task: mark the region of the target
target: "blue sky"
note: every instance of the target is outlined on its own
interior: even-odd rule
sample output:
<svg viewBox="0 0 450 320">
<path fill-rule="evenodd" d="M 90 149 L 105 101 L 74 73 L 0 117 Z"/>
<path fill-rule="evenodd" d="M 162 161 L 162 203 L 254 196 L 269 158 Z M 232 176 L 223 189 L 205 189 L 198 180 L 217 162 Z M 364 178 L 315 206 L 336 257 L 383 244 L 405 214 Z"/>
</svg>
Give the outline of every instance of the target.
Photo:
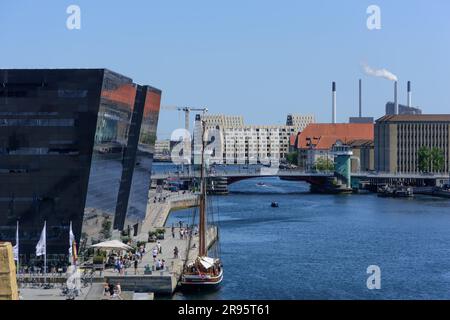
<svg viewBox="0 0 450 320">
<path fill-rule="evenodd" d="M 366 62 L 374 68 L 387 68 L 399 77 L 399 103 L 406 103 L 406 81 L 411 79 L 413 87 L 413 104 L 422 107 L 425 113 L 448 113 L 450 109 L 450 2 L 446 0 L 414 1 L 349 0 L 335 1 L 270 1 L 258 0 L 196 1 L 160 1 L 44 0 L 38 1 L 0 0 L 0 68 L 23 68 L 105 67 L 131 77 L 139 83 L 152 85 L 163 90 L 163 105 L 176 105 L 207 106 L 211 113 L 242 114 L 248 124 L 284 124 L 287 113 L 314 113 L 319 122 L 329 122 L 331 118 L 331 81 L 337 81 L 338 122 L 346 122 L 349 116 L 357 115 L 357 81 L 362 77 L 364 93 L 363 115 L 378 117 L 383 114 L 385 103 L 393 97 L 393 86 L 390 81 L 363 75 L 360 62 Z M 158 131 L 160 137 L 168 137 L 173 129 L 183 126 L 183 116 L 177 112 L 162 110 Z M 66 25 L 66 9 L 71 3 L 81 7 L 81 30 L 67 30 Z M 375 4 L 381 8 L 381 30 L 368 30 L 366 26 L 367 6 Z"/>
</svg>

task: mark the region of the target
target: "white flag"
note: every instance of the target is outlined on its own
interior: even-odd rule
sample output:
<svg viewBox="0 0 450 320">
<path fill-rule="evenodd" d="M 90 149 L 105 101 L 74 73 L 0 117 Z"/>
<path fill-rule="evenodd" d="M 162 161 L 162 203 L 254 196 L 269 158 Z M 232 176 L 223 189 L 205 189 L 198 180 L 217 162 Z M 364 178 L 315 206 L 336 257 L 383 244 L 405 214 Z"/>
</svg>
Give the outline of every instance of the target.
<svg viewBox="0 0 450 320">
<path fill-rule="evenodd" d="M 69 257 L 70 261 L 72 261 L 73 253 L 73 244 L 75 240 L 75 237 L 72 230 L 72 222 L 70 222 L 69 239 Z"/>
<path fill-rule="evenodd" d="M 13 246 L 14 259 L 15 261 L 19 261 L 19 223 L 17 220 L 16 235 L 16 243 L 14 247 Z"/>
<path fill-rule="evenodd" d="M 36 246 L 36 256 L 46 255 L 46 221 L 44 224 L 44 227 L 41 233 L 40 239 L 37 245 Z"/>
</svg>

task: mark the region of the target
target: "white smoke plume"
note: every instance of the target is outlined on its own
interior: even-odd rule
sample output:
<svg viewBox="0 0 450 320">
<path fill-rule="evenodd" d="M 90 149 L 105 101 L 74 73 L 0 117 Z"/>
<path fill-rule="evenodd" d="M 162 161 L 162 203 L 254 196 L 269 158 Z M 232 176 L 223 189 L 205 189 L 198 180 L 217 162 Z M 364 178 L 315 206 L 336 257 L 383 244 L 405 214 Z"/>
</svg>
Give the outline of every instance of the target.
<svg viewBox="0 0 450 320">
<path fill-rule="evenodd" d="M 369 66 L 366 64 L 362 64 L 363 69 L 366 74 L 371 76 L 380 77 L 393 81 L 398 81 L 398 77 L 389 71 L 383 68 L 384 69 L 374 69 Z"/>
</svg>

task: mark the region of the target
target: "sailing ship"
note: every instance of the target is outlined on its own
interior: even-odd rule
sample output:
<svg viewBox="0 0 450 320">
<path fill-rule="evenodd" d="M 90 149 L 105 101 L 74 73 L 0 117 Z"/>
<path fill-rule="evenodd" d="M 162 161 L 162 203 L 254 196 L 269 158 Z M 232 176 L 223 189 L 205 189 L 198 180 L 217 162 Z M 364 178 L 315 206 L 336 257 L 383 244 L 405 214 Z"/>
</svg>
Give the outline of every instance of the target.
<svg viewBox="0 0 450 320">
<path fill-rule="evenodd" d="M 181 280 L 182 289 L 204 289 L 217 288 L 223 279 L 223 267 L 219 258 L 208 257 L 207 238 L 207 230 L 208 226 L 207 219 L 207 200 L 206 202 L 207 191 L 206 174 L 204 157 L 205 143 L 204 144 L 205 126 L 202 121 L 202 141 L 200 185 L 199 204 L 199 221 L 198 234 L 199 238 L 198 255 L 194 260 L 189 261 L 189 250 L 187 250 L 187 255 L 183 269 Z M 191 248 L 190 244 L 192 235 L 189 239 L 188 248 Z"/>
</svg>

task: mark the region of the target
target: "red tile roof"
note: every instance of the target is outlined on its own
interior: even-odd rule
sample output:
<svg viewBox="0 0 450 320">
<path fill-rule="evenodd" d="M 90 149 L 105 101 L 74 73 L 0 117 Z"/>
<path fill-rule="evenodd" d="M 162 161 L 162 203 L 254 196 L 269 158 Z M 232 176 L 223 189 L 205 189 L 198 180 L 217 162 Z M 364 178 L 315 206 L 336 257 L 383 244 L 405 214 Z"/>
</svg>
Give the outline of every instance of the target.
<svg viewBox="0 0 450 320">
<path fill-rule="evenodd" d="M 288 145 L 295 147 L 296 142 L 298 134 L 294 134 L 290 136 L 290 144 Z"/>
<path fill-rule="evenodd" d="M 330 149 L 337 140 L 340 140 L 345 143 L 354 140 L 364 139 L 365 140 L 374 140 L 374 125 L 371 123 L 332 124 L 318 123 L 310 124 L 299 134 L 299 136 L 297 147 L 303 149 L 315 148 L 316 149 Z"/>
</svg>

